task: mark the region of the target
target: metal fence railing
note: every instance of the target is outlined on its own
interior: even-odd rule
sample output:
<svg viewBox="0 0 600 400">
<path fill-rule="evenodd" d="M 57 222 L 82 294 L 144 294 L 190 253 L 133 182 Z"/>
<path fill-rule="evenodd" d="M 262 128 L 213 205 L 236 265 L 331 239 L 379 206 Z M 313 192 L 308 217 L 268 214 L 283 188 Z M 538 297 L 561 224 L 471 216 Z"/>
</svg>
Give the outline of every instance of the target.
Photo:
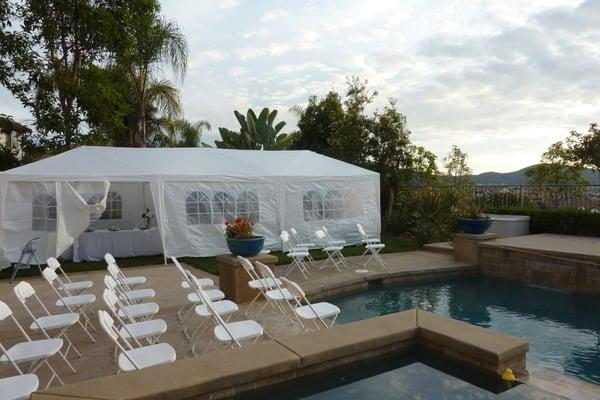
<svg viewBox="0 0 600 400">
<path fill-rule="evenodd" d="M 462 186 L 459 190 L 471 191 L 481 208 L 498 208 L 528 206 L 533 207 L 562 208 L 573 208 L 600 211 L 600 185 L 571 185 L 549 186 L 514 185 L 499 185 L 495 186 Z M 437 190 L 457 190 L 456 186 L 433 186 Z M 411 186 L 406 189 L 418 190 L 418 186 Z"/>
</svg>

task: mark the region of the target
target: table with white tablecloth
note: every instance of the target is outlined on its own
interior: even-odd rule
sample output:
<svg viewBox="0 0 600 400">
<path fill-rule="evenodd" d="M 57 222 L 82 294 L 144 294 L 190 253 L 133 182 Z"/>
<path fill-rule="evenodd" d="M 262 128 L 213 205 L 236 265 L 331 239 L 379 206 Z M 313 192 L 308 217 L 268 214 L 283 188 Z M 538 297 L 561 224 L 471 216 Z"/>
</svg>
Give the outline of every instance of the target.
<svg viewBox="0 0 600 400">
<path fill-rule="evenodd" d="M 85 232 L 73 243 L 73 261 L 95 261 L 102 260 L 105 254 L 110 253 L 116 258 L 155 255 L 162 253 L 162 245 L 158 228 L 144 229 L 139 229 L 114 231 L 106 230 L 97 230 L 90 232 Z"/>
</svg>

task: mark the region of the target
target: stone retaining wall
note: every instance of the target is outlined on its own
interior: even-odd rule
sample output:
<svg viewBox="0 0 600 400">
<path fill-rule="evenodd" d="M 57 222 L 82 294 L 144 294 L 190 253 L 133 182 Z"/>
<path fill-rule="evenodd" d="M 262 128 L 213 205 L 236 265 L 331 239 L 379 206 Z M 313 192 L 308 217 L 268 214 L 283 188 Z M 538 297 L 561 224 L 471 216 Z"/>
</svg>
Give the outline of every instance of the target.
<svg viewBox="0 0 600 400">
<path fill-rule="evenodd" d="M 439 354 L 491 374 L 499 374 L 507 367 L 513 368 L 517 373 L 525 374 L 525 358 L 529 343 L 517 338 L 420 310 L 411 310 L 402 312 L 333 327 L 308 334 L 285 337 L 231 350 L 217 352 L 201 357 L 184 359 L 171 364 L 71 384 L 34 393 L 31 400 L 56 400 L 60 398 L 108 400 L 220 399 L 304 377 L 319 374 L 339 367 L 350 367 L 357 362 L 382 358 L 397 357 L 417 349 L 420 345 L 437 350 Z"/>
<path fill-rule="evenodd" d="M 537 253 L 523 250 L 506 248 L 487 244 L 480 244 L 479 248 L 480 254 L 480 268 L 483 275 L 493 276 L 511 280 L 519 281 L 541 286 L 575 292 L 594 294 L 600 294 L 600 262 L 597 258 L 580 256 L 574 261 L 572 255 L 562 254 Z"/>
</svg>

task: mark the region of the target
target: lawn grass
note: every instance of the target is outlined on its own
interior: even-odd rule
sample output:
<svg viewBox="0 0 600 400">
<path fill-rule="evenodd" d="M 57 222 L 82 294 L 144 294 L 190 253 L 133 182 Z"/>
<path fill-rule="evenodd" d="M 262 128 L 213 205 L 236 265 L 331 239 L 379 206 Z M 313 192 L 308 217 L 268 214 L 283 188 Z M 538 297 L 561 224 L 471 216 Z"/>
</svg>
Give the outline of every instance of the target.
<svg viewBox="0 0 600 400">
<path fill-rule="evenodd" d="M 390 253 L 417 250 L 418 246 L 413 239 L 402 237 L 384 237 L 383 240 L 386 246 L 381 253 Z M 181 261 L 193 267 L 218 276 L 218 266 L 216 261 L 216 257 L 181 257 Z M 61 261 L 61 265 L 67 273 L 74 272 L 80 272 L 100 270 L 105 269 L 106 265 L 104 261 L 86 261 L 77 263 L 70 261 Z M 124 268 L 151 265 L 163 264 L 164 260 L 162 255 L 155 256 L 145 256 L 117 259 L 119 267 Z M 350 246 L 343 249 L 344 256 L 352 256 L 361 255 L 364 250 L 362 246 Z M 291 261 L 282 251 L 275 251 L 270 254 L 278 257 L 278 264 L 286 264 Z M 39 275 L 37 266 L 33 266 L 30 270 L 19 271 L 17 277 L 32 276 Z M 326 254 L 320 250 L 311 250 L 311 254 L 315 260 L 326 259 Z M 12 272 L 12 268 L 0 271 L 0 279 L 7 279 Z"/>
</svg>

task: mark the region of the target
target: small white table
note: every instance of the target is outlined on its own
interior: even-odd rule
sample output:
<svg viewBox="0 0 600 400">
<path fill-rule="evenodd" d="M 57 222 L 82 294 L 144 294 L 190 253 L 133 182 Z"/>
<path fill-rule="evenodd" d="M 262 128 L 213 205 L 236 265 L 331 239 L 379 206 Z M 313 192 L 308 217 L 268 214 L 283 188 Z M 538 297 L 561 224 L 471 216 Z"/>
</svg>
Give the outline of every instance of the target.
<svg viewBox="0 0 600 400">
<path fill-rule="evenodd" d="M 105 229 L 82 233 L 73 245 L 73 261 L 77 262 L 82 261 L 95 261 L 102 260 L 106 253 L 110 253 L 116 258 L 157 255 L 162 253 L 162 245 L 158 228 L 145 229 L 147 230 L 136 229 L 130 230 L 110 231 Z"/>
</svg>

